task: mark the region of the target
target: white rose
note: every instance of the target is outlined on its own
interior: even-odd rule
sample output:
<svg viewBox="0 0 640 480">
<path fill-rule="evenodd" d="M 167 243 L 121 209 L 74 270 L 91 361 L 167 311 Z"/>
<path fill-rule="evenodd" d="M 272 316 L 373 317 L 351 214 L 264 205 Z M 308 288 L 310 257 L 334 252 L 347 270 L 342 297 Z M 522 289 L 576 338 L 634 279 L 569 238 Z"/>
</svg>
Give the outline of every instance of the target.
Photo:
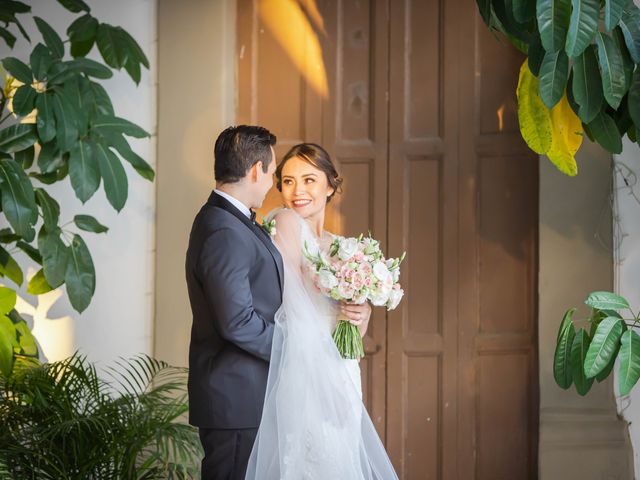
<svg viewBox="0 0 640 480">
<path fill-rule="evenodd" d="M 348 260 L 357 252 L 358 248 L 358 242 L 356 238 L 347 238 L 340 242 L 338 254 L 339 258 L 344 261 Z"/>
<path fill-rule="evenodd" d="M 386 265 L 382 262 L 379 261 L 374 263 L 373 268 L 373 272 L 375 276 L 378 280 L 383 281 L 383 282 L 389 277 L 390 273 Z"/>
<path fill-rule="evenodd" d="M 388 301 L 389 295 L 388 291 L 384 291 L 383 289 L 378 289 L 370 293 L 370 297 L 371 303 L 375 306 L 382 306 L 386 305 L 387 301 Z"/>
<path fill-rule="evenodd" d="M 395 289 L 390 292 L 389 299 L 388 298 L 387 306 L 388 310 L 394 310 L 398 305 L 403 297 L 404 293 L 405 292 L 401 289 Z"/>
<path fill-rule="evenodd" d="M 321 270 L 319 273 L 319 282 L 322 287 L 326 289 L 331 289 L 337 285 L 338 285 L 338 281 L 333 273 L 327 270 Z"/>
<path fill-rule="evenodd" d="M 312 241 L 310 242 L 305 241 L 305 246 L 308 253 L 309 254 L 314 257 L 318 255 L 319 251 L 319 247 L 317 243 Z"/>
</svg>

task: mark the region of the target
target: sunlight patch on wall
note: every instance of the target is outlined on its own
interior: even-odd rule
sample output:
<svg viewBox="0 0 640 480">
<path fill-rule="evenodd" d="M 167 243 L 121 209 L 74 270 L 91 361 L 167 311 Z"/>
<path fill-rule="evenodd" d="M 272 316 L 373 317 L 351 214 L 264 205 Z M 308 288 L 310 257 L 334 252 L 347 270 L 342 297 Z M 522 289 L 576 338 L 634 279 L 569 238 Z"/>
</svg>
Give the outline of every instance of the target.
<svg viewBox="0 0 640 480">
<path fill-rule="evenodd" d="M 259 4 L 259 14 L 260 18 L 282 48 L 313 89 L 325 99 L 328 95 L 328 87 L 326 71 L 322 55 L 322 51 L 316 30 L 324 34 L 324 23 L 314 0 L 304 0 L 299 3 L 297 0 L 261 0 Z"/>
</svg>

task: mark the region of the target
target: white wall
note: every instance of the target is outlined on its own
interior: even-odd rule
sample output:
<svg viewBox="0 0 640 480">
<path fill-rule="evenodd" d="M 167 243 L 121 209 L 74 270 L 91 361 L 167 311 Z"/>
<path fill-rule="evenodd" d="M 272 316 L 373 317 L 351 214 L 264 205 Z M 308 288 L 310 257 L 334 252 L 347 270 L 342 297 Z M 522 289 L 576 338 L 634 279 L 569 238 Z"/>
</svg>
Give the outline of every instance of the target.
<svg viewBox="0 0 640 480">
<path fill-rule="evenodd" d="M 39 297 L 26 294 L 26 280 L 18 310 L 30 320 L 33 315 L 33 331 L 40 344 L 43 356 L 52 361 L 63 358 L 78 350 L 87 355 L 90 360 L 110 362 L 120 356 L 128 356 L 142 352 L 152 353 L 154 277 L 155 221 L 155 184 L 143 179 L 125 161 L 125 166 L 129 179 L 129 199 L 120 215 L 108 204 L 102 187 L 84 206 L 76 198 L 67 179 L 60 185 L 47 188 L 61 204 L 61 224 L 73 219 L 76 213 L 91 214 L 110 228 L 108 233 L 99 235 L 86 232 L 82 234 L 92 254 L 96 270 L 96 292 L 90 306 L 81 315 L 73 310 L 62 288 Z M 156 161 L 156 90 L 157 8 L 155 0 L 85 0 L 92 8 L 92 13 L 99 21 L 122 27 L 136 39 L 149 58 L 151 71 L 144 70 L 138 88 L 123 70 L 102 83 L 110 95 L 117 115 L 135 122 L 152 134 L 151 139 L 131 139 L 132 148 L 155 168 Z M 78 16 L 67 11 L 57 2 L 50 0 L 46 2 L 30 0 L 33 12 L 47 21 L 65 40 L 67 26 Z M 31 19 L 23 14 L 24 24 L 32 38 L 32 46 L 40 40 L 40 35 Z M 22 39 L 10 55 L 25 58 L 31 47 Z M 94 46 L 90 56 L 97 60 L 102 59 Z M 2 43 L 0 57 L 8 56 L 8 48 Z M 28 279 L 37 270 L 32 267 L 26 272 Z"/>
<path fill-rule="evenodd" d="M 625 138 L 623 144 L 623 154 L 614 156 L 615 165 L 614 186 L 615 197 L 614 212 L 614 258 L 615 286 L 616 292 L 628 299 L 634 312 L 638 312 L 640 308 L 640 147 Z M 619 413 L 629 422 L 629 430 L 634 452 L 634 463 L 636 475 L 640 474 L 640 385 L 637 385 L 627 397 L 617 397 Z M 615 383 L 615 389 L 617 394 L 618 379 L 616 374 Z M 630 185 L 625 185 L 625 178 Z"/>
</svg>

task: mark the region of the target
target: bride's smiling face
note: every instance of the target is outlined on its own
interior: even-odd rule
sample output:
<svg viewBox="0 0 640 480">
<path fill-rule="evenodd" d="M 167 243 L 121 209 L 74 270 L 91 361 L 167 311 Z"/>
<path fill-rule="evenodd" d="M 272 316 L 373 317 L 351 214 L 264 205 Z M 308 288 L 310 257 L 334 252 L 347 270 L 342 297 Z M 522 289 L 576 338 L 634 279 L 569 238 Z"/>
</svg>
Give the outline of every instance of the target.
<svg viewBox="0 0 640 480">
<path fill-rule="evenodd" d="M 282 194 L 285 205 L 289 208 L 293 209 L 304 218 L 314 217 L 319 214 L 324 213 L 328 197 L 334 192 L 333 188 L 330 186 L 326 175 L 323 171 L 304 160 L 298 157 L 293 157 L 288 160 L 283 167 L 281 184 Z"/>
</svg>

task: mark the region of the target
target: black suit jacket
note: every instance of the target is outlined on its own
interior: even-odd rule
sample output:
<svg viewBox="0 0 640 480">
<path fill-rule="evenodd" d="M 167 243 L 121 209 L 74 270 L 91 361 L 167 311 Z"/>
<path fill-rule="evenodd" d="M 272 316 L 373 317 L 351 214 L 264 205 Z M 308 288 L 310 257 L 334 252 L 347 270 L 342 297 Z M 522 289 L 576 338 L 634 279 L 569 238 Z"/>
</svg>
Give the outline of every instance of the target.
<svg viewBox="0 0 640 480">
<path fill-rule="evenodd" d="M 283 267 L 280 255 L 268 234 L 224 198 L 214 192 L 195 218 L 190 237 L 186 260 L 186 278 L 193 318 L 189 355 L 189 420 L 192 425 L 205 428 L 257 428 L 260 422 L 266 386 L 274 325 L 274 316 L 282 301 Z"/>
</svg>

